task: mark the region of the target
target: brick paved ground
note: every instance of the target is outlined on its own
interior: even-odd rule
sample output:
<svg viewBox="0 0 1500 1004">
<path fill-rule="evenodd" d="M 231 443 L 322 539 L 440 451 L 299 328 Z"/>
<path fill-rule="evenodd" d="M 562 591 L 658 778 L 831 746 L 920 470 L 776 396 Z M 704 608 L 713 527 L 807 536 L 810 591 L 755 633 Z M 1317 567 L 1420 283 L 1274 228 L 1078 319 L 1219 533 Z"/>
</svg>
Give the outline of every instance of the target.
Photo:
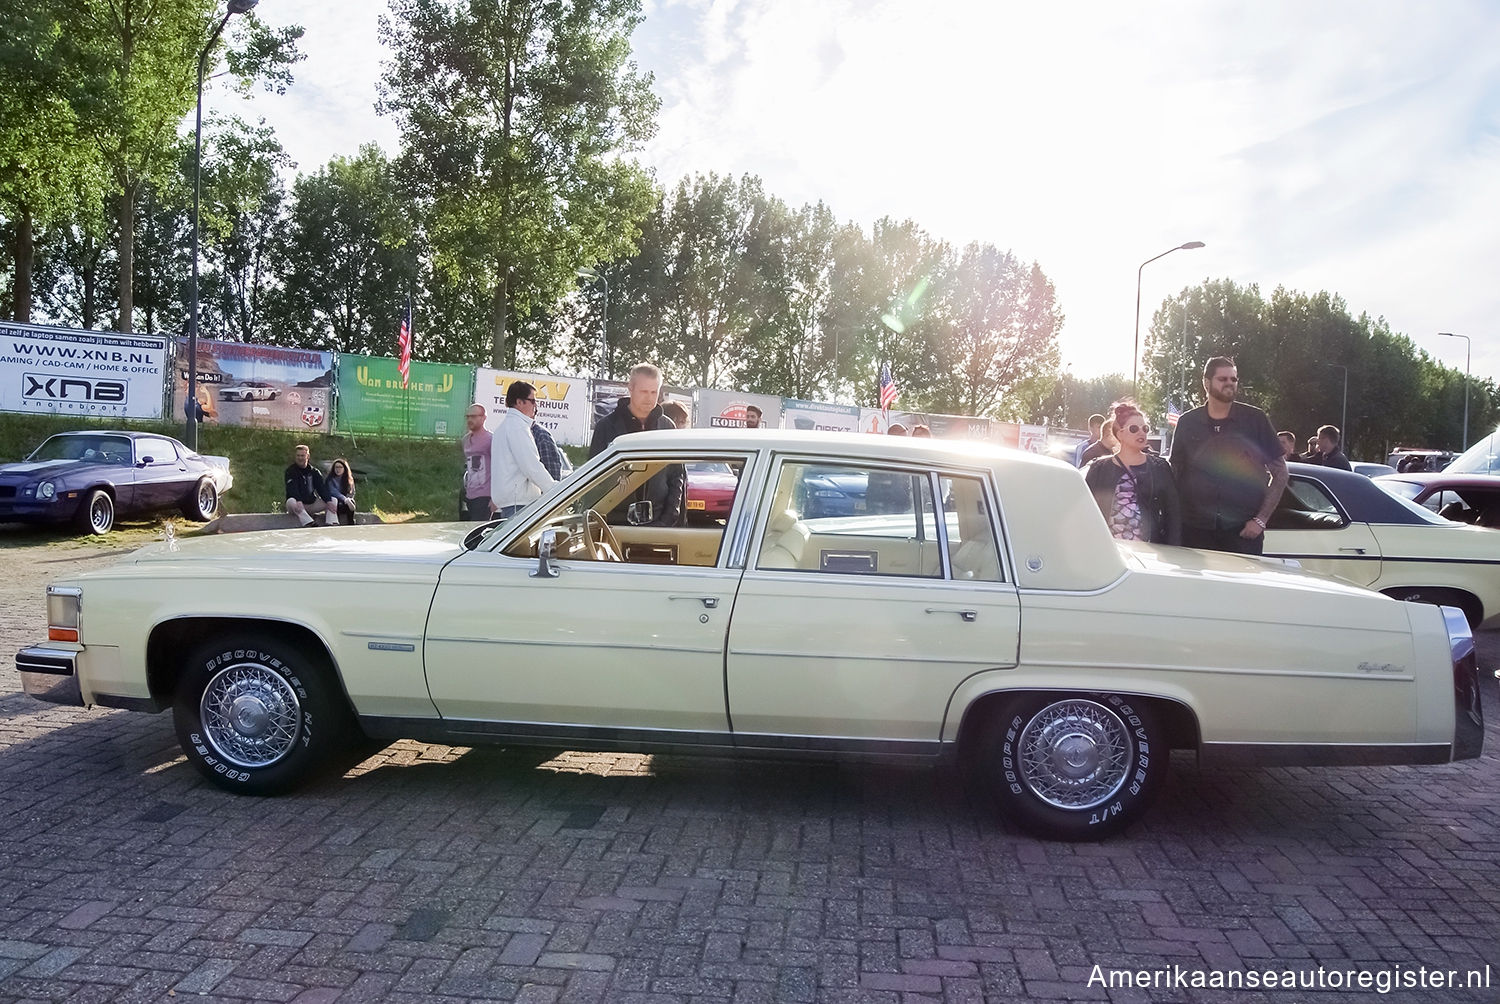
<svg viewBox="0 0 1500 1004">
<path fill-rule="evenodd" d="M 8 566 L 0 597 L 0 1001 L 455 1001 L 803 1001 L 1034 1000 L 1294 1002 L 1376 1000 L 1375 992 L 1123 990 L 1088 984 L 1093 966 L 1109 969 L 1471 969 L 1492 966 L 1491 990 L 1398 991 L 1380 1000 L 1500 1001 L 1500 714 L 1493 679 L 1486 681 L 1487 753 L 1483 760 L 1448 767 L 1244 771 L 1203 769 L 1181 758 L 1148 822 L 1104 845 L 1045 844 L 1007 829 L 958 778 L 939 772 L 583 754 L 554 756 L 398 743 L 344 777 L 288 798 L 254 801 L 207 787 L 178 755 L 168 717 L 52 708 L 20 696 L 9 656 L 42 625 L 41 583 L 71 568 L 104 562 L 91 551 L 38 546 L 0 551 Z M 1500 662 L 1500 637 L 1483 638 L 1484 665 Z"/>
</svg>

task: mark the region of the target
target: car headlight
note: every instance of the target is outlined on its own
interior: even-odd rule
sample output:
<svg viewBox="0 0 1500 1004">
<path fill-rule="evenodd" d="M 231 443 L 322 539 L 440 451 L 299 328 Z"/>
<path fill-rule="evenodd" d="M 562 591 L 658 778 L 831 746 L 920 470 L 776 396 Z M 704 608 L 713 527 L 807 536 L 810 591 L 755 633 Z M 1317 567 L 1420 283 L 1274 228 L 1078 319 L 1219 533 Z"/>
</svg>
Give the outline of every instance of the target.
<svg viewBox="0 0 1500 1004">
<path fill-rule="evenodd" d="M 54 498 L 56 493 L 55 487 L 53 483 L 49 481 L 39 483 L 36 489 L 36 497 L 45 500 L 50 500 Z"/>
</svg>

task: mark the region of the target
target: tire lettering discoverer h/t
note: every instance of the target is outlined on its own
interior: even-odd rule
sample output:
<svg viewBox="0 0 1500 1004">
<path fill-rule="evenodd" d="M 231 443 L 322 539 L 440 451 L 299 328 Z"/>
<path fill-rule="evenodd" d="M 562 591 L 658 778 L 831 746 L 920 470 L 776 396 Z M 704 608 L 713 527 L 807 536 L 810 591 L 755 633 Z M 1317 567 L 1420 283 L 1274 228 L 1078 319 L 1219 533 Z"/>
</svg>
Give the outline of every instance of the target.
<svg viewBox="0 0 1500 1004">
<path fill-rule="evenodd" d="M 981 762 L 1002 815 L 1028 831 L 1051 840 L 1097 840 L 1120 832 L 1143 814 L 1164 780 L 1169 751 L 1150 703 L 1111 694 L 1024 694 L 1006 701 L 983 743 Z"/>
<path fill-rule="evenodd" d="M 197 770 L 218 786 L 237 793 L 276 794 L 297 787 L 328 765 L 337 762 L 353 731 L 352 718 L 333 679 L 332 671 L 320 654 L 305 653 L 281 639 L 240 636 L 202 646 L 192 654 L 179 681 L 174 703 L 174 722 L 182 750 Z"/>
</svg>

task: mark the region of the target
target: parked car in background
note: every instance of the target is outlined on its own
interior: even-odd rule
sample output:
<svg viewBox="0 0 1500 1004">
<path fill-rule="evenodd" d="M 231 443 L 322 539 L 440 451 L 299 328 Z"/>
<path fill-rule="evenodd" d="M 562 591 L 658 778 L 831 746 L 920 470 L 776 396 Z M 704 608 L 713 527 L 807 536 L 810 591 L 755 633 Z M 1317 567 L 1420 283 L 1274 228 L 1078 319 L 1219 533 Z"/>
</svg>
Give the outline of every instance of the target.
<svg viewBox="0 0 1500 1004">
<path fill-rule="evenodd" d="M 1388 456 L 1387 464 L 1399 473 L 1436 472 L 1446 469 L 1456 456 L 1452 451 L 1419 449 L 1397 449 Z"/>
<path fill-rule="evenodd" d="M 1370 462 L 1354 461 L 1350 463 L 1353 472 L 1372 478 L 1384 475 L 1397 473 L 1391 465 Z"/>
<path fill-rule="evenodd" d="M 1451 468 L 1447 471 L 1434 474 L 1428 473 L 1394 474 L 1375 479 L 1375 483 L 1385 490 L 1423 506 L 1444 518 L 1483 527 L 1500 528 L 1500 475 L 1451 473 Z"/>
<path fill-rule="evenodd" d="M 156 434 L 121 431 L 80 431 L 54 434 L 34 450 L 24 462 L 0 465 L 0 522 L 73 523 L 81 532 L 107 534 L 119 516 L 138 516 L 175 508 L 191 520 L 208 521 L 218 513 L 221 494 L 233 486 L 228 457 L 200 456 L 173 438 Z"/>
<path fill-rule="evenodd" d="M 728 518 L 738 486 L 738 474 L 728 464 L 717 462 L 701 462 L 687 465 L 685 497 L 687 523 L 707 523 Z"/>
<path fill-rule="evenodd" d="M 232 386 L 222 387 L 217 392 L 221 401 L 266 401 L 275 400 L 279 394 L 279 389 L 269 383 L 262 381 L 246 380 Z"/>
<path fill-rule="evenodd" d="M 870 471 L 811 467 L 806 470 L 799 489 L 798 497 L 804 507 L 804 515 L 809 519 L 863 515 L 867 510 L 867 497 Z"/>
<path fill-rule="evenodd" d="M 1461 610 L 1404 602 L 1265 558 L 1114 541 L 1079 473 L 1063 462 L 978 444 L 812 432 L 685 430 L 626 436 L 506 522 L 299 529 L 161 541 L 112 566 L 66 577 L 49 587 L 47 639 L 16 654 L 24 691 L 52 703 L 172 712 L 183 755 L 209 781 L 234 793 L 277 794 L 339 764 L 357 737 L 763 757 L 789 755 L 973 764 L 1009 820 L 1050 839 L 1101 839 L 1138 820 L 1162 785 L 1174 747 L 1210 760 L 1288 764 L 1441 763 L 1480 757 L 1484 733 L 1473 639 Z M 612 526 L 604 518 L 670 465 L 724 464 L 738 477 L 729 520 L 705 526 L 651 526 L 651 501 L 634 502 L 630 523 Z M 811 517 L 803 488 L 817 471 L 906 484 L 905 507 L 843 517 Z M 174 800 L 194 799 L 193 785 L 165 775 Z M 1357 475 L 1347 474 L 1400 511 L 1404 506 Z M 1445 522 L 1435 536 L 1484 533 Z"/>
<path fill-rule="evenodd" d="M 1426 508 L 1383 489 L 1377 481 L 1350 472 L 1304 464 L 1289 464 L 1289 484 L 1269 522 L 1264 545 L 1264 554 L 1295 559 L 1308 570 L 1336 576 L 1397 598 L 1450 605 L 1462 609 L 1472 626 L 1500 626 L 1500 534 L 1446 520 Z"/>
<path fill-rule="evenodd" d="M 1500 430 L 1496 430 L 1478 441 L 1468 448 L 1445 469 L 1449 474 L 1500 474 Z"/>
</svg>

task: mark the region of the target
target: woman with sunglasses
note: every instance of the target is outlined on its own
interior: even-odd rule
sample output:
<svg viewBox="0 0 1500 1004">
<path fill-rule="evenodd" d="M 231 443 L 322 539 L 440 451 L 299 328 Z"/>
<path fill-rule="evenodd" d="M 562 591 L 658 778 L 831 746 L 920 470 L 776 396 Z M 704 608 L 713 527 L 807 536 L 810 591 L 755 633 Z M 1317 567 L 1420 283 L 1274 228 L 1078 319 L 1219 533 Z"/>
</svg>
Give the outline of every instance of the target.
<svg viewBox="0 0 1500 1004">
<path fill-rule="evenodd" d="M 1147 452 L 1149 425 L 1135 404 L 1127 400 L 1114 403 L 1109 410 L 1115 441 L 1115 452 L 1110 456 L 1094 459 L 1085 470 L 1085 479 L 1113 535 L 1118 539 L 1180 545 L 1182 541 L 1179 498 L 1170 464 L 1162 458 Z"/>
</svg>

